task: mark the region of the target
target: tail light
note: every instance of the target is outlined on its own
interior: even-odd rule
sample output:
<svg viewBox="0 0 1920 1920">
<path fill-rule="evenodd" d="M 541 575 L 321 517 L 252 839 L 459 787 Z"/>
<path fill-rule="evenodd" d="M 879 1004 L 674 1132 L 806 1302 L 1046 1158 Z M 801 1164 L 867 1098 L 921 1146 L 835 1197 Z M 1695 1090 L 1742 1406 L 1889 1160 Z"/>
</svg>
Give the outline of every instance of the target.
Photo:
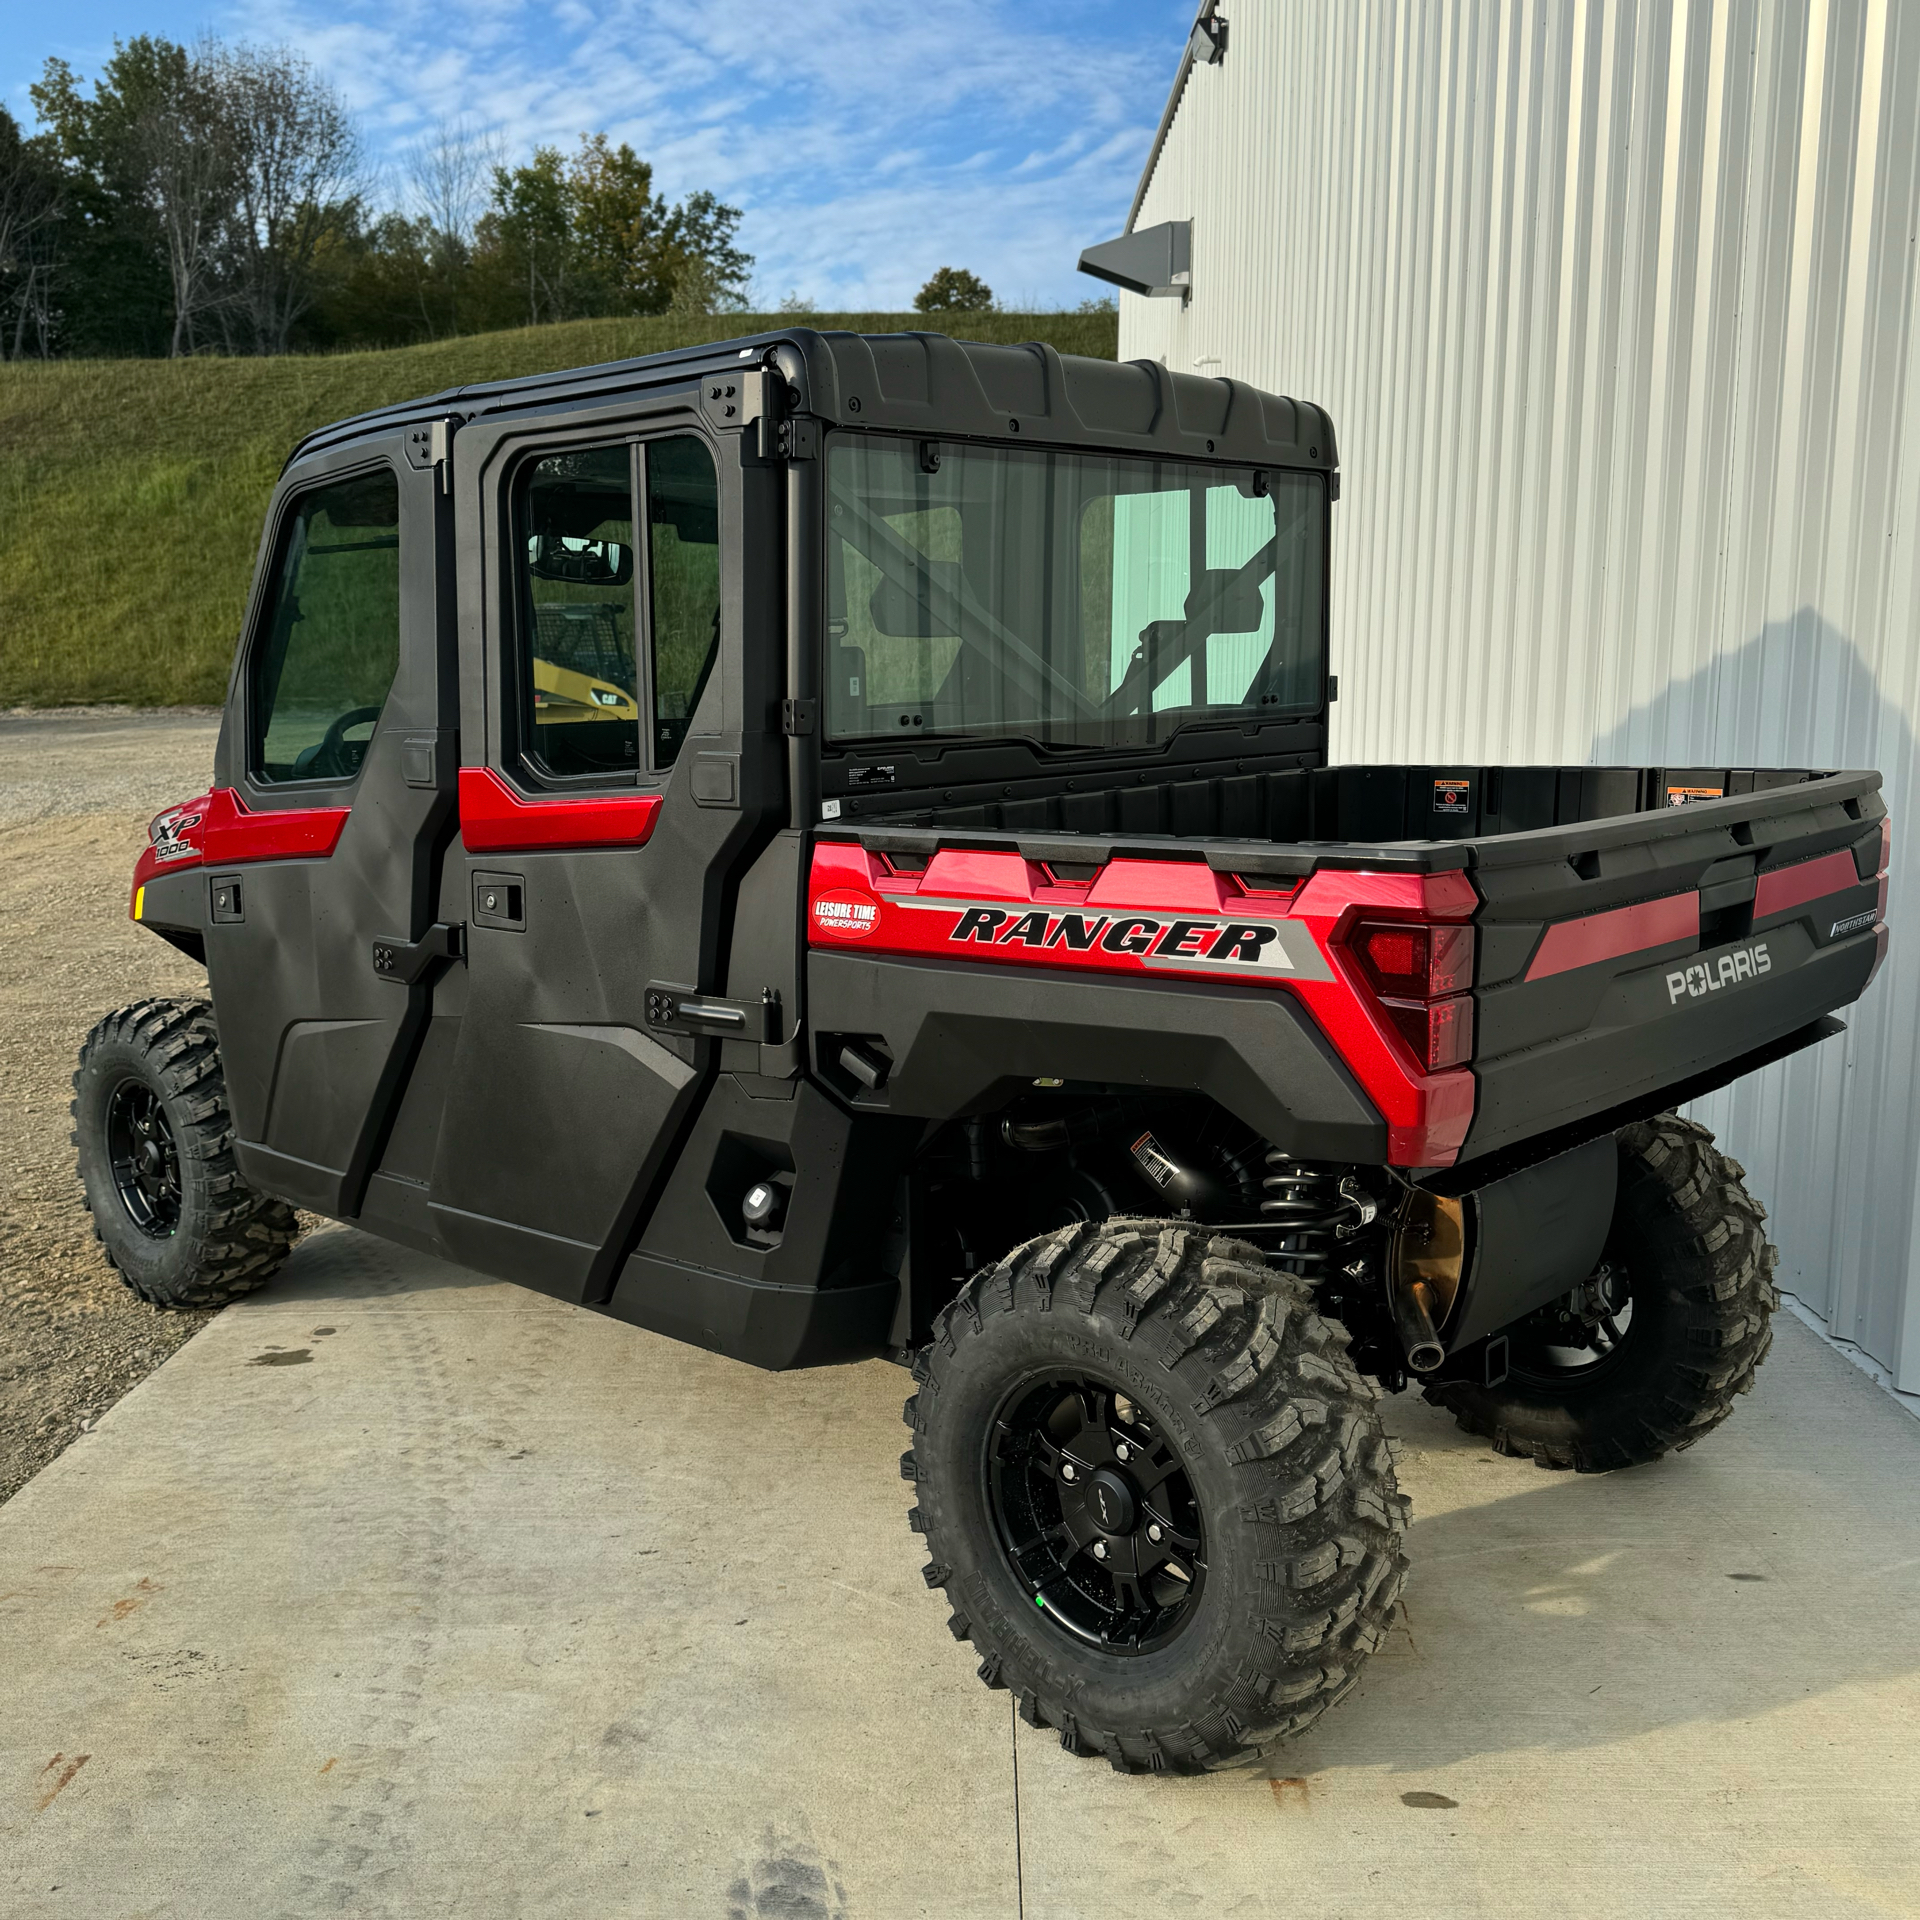
<svg viewBox="0 0 1920 1920">
<path fill-rule="evenodd" d="M 1469 924 L 1398 921 L 1361 921 L 1346 938 L 1348 946 L 1387 1017 L 1425 1071 L 1432 1072 L 1461 1065 L 1471 1058 L 1474 1038 L 1474 1010 L 1471 995 L 1476 946 L 1476 930 Z"/>
</svg>

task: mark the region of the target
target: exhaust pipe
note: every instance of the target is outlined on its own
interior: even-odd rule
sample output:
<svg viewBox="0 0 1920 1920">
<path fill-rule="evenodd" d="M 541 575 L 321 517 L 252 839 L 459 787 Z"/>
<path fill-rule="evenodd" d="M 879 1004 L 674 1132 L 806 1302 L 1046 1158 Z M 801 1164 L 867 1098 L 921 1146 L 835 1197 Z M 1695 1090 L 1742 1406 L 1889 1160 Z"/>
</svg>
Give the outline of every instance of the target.
<svg viewBox="0 0 1920 1920">
<path fill-rule="evenodd" d="M 1394 1300 L 1398 1325 L 1408 1365 L 1415 1372 L 1428 1374 L 1439 1367 L 1446 1355 L 1433 1319 L 1434 1302 L 1431 1289 L 1425 1281 L 1417 1280 L 1396 1286 Z"/>
<path fill-rule="evenodd" d="M 1447 1351 L 1439 1333 L 1451 1313 L 1463 1275 L 1466 1246 L 1464 1203 L 1416 1191 L 1406 1197 L 1393 1240 L 1389 1265 L 1390 1298 L 1408 1366 L 1414 1373 L 1431 1373 L 1442 1364 Z"/>
</svg>

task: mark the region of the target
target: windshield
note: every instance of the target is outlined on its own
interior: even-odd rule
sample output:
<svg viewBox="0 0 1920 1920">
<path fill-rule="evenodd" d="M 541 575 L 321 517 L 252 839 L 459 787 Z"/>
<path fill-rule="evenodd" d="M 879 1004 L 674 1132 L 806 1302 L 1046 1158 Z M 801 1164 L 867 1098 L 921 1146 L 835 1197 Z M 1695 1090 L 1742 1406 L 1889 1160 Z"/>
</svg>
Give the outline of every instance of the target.
<svg viewBox="0 0 1920 1920">
<path fill-rule="evenodd" d="M 900 740 L 932 733 L 1023 737 L 1046 745 L 1095 747 L 1156 741 L 1195 721 L 1313 712 L 1321 704 L 1326 490 L 1321 476 L 839 434 L 829 442 L 827 721 L 831 738 Z"/>
</svg>

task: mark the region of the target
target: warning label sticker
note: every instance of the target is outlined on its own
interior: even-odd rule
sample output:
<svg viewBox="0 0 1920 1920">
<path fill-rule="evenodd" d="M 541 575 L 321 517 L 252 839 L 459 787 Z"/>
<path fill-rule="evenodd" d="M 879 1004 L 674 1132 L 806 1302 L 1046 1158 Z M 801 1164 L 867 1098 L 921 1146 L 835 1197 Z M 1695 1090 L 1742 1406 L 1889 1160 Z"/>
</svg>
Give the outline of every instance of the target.
<svg viewBox="0 0 1920 1920">
<path fill-rule="evenodd" d="M 1432 811 L 1439 814 L 1466 815 L 1470 810 L 1471 782 L 1465 779 L 1436 778 L 1433 783 Z"/>
<path fill-rule="evenodd" d="M 1669 785 L 1666 790 L 1668 807 L 1684 807 L 1723 797 L 1723 788 L 1717 787 Z"/>
</svg>

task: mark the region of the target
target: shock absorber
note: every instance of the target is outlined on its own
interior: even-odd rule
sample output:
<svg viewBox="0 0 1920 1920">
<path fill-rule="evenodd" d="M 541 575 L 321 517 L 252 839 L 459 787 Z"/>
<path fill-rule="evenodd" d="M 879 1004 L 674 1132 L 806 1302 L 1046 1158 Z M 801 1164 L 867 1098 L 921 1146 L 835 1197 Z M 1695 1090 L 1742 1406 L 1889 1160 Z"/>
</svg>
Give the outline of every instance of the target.
<svg viewBox="0 0 1920 1920">
<path fill-rule="evenodd" d="M 1333 1168 L 1297 1160 L 1274 1148 L 1265 1154 L 1266 1172 L 1262 1179 L 1261 1216 L 1280 1230 L 1282 1237 L 1274 1258 L 1304 1278 L 1321 1279 L 1342 1252 L 1342 1243 L 1350 1240 L 1377 1217 L 1377 1205 L 1352 1176 Z"/>
</svg>

